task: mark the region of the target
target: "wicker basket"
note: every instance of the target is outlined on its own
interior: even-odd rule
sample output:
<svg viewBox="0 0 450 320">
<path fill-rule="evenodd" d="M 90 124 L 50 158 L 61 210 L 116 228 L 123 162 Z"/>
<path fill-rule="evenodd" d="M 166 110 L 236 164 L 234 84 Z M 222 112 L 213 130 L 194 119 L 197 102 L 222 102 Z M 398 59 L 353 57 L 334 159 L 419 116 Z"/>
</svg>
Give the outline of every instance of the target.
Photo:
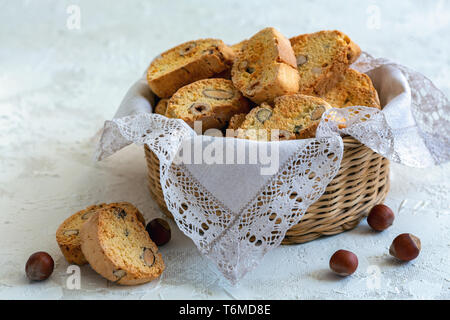
<svg viewBox="0 0 450 320">
<path fill-rule="evenodd" d="M 385 158 L 366 147 L 356 140 L 350 137 L 344 137 L 344 153 L 339 172 L 327 187 L 325 192 L 319 200 L 310 206 L 300 222 L 288 230 L 282 244 L 296 244 L 310 241 L 325 235 L 334 235 L 352 229 L 358 225 L 360 221 L 368 212 L 370 208 L 376 204 L 383 202 L 389 189 L 389 161 Z M 160 183 L 159 161 L 155 154 L 145 145 L 145 153 L 147 162 L 150 193 L 167 217 L 174 218 L 168 210 L 165 203 Z"/>
</svg>

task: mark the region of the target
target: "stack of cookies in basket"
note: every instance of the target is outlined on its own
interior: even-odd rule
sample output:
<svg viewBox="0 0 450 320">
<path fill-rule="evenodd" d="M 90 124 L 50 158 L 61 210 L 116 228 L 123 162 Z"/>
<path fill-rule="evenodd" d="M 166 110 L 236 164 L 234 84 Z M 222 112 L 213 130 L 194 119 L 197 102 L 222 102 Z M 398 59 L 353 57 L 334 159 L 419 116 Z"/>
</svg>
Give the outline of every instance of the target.
<svg viewBox="0 0 450 320">
<path fill-rule="evenodd" d="M 369 77 L 349 67 L 359 57 L 361 50 L 348 36 L 339 31 L 324 31 L 301 35 L 288 39 L 273 28 L 266 28 L 257 33 L 249 39 L 229 47 L 220 40 L 208 39 L 187 42 L 165 52 L 151 63 L 148 69 L 147 76 L 149 87 L 160 99 L 154 111 L 169 118 L 180 118 L 191 126 L 196 121 L 201 121 L 203 132 L 209 129 L 234 129 L 231 135 L 240 138 L 259 140 L 284 140 L 310 138 L 315 136 L 316 129 L 324 112 L 331 108 L 340 108 L 350 106 L 366 106 L 381 109 L 377 93 Z"/>
</svg>

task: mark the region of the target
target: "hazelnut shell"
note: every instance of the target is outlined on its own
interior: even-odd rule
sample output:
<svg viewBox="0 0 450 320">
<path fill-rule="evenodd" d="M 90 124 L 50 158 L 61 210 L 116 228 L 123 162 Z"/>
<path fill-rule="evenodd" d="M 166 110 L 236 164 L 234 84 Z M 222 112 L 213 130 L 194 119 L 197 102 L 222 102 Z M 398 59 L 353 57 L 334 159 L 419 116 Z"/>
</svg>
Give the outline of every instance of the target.
<svg viewBox="0 0 450 320">
<path fill-rule="evenodd" d="M 403 233 L 396 237 L 393 241 L 390 247 L 389 252 L 392 256 L 400 260 L 405 261 L 410 261 L 414 259 L 419 255 L 421 248 L 421 242 L 419 238 L 411 234 L 407 233 Z"/>
<path fill-rule="evenodd" d="M 394 223 L 395 216 L 392 210 L 388 206 L 381 204 L 375 206 L 371 209 L 367 218 L 368 223 L 371 228 L 377 231 L 382 231 L 390 227 Z"/>
<path fill-rule="evenodd" d="M 164 220 L 160 218 L 156 218 L 151 221 L 147 224 L 146 229 L 149 235 L 152 240 L 157 246 L 161 246 L 165 244 L 170 241 L 171 237 L 171 230 L 169 224 Z"/>
<path fill-rule="evenodd" d="M 332 256 L 329 263 L 330 268 L 337 274 L 341 276 L 347 276 L 353 274 L 356 270 L 358 266 L 358 259 L 356 255 L 352 252 L 345 250 L 337 250 Z"/>
<path fill-rule="evenodd" d="M 35 281 L 40 281 L 45 280 L 50 277 L 54 269 L 54 261 L 52 257 L 48 253 L 44 252 L 36 252 L 30 256 L 26 264 L 25 269 L 26 274 L 29 279 Z"/>
</svg>

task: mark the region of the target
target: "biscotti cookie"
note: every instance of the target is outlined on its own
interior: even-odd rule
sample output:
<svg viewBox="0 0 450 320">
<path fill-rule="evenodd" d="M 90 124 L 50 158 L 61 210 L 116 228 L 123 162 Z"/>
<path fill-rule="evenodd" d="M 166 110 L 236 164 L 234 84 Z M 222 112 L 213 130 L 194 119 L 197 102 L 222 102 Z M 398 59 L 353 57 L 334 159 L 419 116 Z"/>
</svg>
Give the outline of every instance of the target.
<svg viewBox="0 0 450 320">
<path fill-rule="evenodd" d="M 243 44 L 242 48 L 237 55 L 232 68 L 232 80 L 234 85 L 248 98 L 257 103 L 268 102 L 272 102 L 275 97 L 298 92 L 299 86 L 299 75 L 296 66 L 295 56 L 289 40 L 273 28 L 266 28 L 256 34 Z"/>
<path fill-rule="evenodd" d="M 274 108 L 266 106 L 255 108 L 247 115 L 245 120 L 241 125 L 237 137 L 242 138 L 256 140 L 284 140 L 313 138 L 323 113 L 332 107 L 327 102 L 320 98 L 299 94 L 277 97 L 274 101 Z M 278 132 L 274 131 L 276 128 Z"/>
<path fill-rule="evenodd" d="M 97 211 L 81 228 L 81 248 L 84 255 L 91 266 L 95 271 L 107 279 L 116 283 L 124 285 L 133 285 L 148 282 L 159 277 L 165 268 L 164 263 L 156 245 L 152 241 L 144 226 L 139 220 L 134 209 L 127 207 L 123 208 L 116 206 L 108 206 Z"/>
<path fill-rule="evenodd" d="M 301 35 L 291 38 L 290 41 L 296 57 L 296 62 L 300 77 L 300 86 L 299 93 L 323 95 L 337 84 L 347 68 L 358 58 L 361 52 L 360 48 L 348 36 L 341 32 L 335 30 L 333 31 L 322 31 L 314 33 Z"/>
<path fill-rule="evenodd" d="M 372 83 L 371 79 L 366 74 L 362 74 L 355 70 L 351 69 L 347 69 L 341 81 L 333 88 L 321 97 L 326 100 L 331 105 L 334 107 L 339 108 L 350 106 L 366 106 L 381 109 L 378 94 Z"/>
<path fill-rule="evenodd" d="M 168 98 L 180 88 L 195 81 L 212 77 L 214 75 L 231 68 L 235 55 L 232 49 L 224 44 L 223 41 L 216 39 L 203 39 L 199 40 L 186 42 L 163 53 L 150 64 L 147 73 L 147 78 L 149 86 L 156 95 L 162 98 Z"/>
<path fill-rule="evenodd" d="M 95 211 L 107 205 L 103 203 L 103 204 L 89 206 L 87 208 L 77 212 L 68 218 L 61 224 L 57 230 L 56 235 L 56 239 L 60 249 L 64 256 L 67 261 L 72 264 L 82 265 L 87 263 L 87 262 L 81 250 L 80 239 L 79 235 L 81 226 L 95 213 Z"/>
<path fill-rule="evenodd" d="M 167 107 L 166 116 L 170 118 L 178 118 L 183 120 L 193 128 L 194 121 L 201 121 L 203 131 L 212 128 L 222 129 L 226 126 L 233 115 L 240 113 L 246 113 L 250 110 L 248 100 L 235 88 L 230 80 L 216 78 L 214 79 L 206 79 L 198 81 L 183 87 L 176 92 L 170 99 Z"/>
<path fill-rule="evenodd" d="M 139 221 L 145 226 L 145 221 L 141 213 L 128 202 L 122 202 L 120 203 L 113 203 L 109 205 L 105 204 L 94 205 L 89 207 L 74 214 L 65 220 L 59 227 L 56 233 L 56 239 L 61 251 L 68 262 L 72 264 L 82 265 L 88 263 L 81 250 L 80 235 L 81 226 L 98 210 L 110 206 L 126 208 L 129 210 L 133 209 L 138 217 Z"/>
<path fill-rule="evenodd" d="M 160 100 L 157 104 L 155 108 L 155 109 L 154 113 L 162 115 L 165 115 L 167 107 L 167 104 L 169 99 L 165 99 L 164 97 L 164 99 L 160 99 Z"/>
</svg>

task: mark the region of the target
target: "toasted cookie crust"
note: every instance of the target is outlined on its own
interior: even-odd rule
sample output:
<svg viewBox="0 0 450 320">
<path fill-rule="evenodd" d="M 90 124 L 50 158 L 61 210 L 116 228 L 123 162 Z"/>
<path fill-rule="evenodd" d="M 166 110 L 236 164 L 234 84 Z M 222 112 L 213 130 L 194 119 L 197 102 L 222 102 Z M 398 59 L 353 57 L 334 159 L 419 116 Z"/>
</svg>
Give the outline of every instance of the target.
<svg viewBox="0 0 450 320">
<path fill-rule="evenodd" d="M 257 140 L 286 140 L 312 138 L 315 137 L 315 133 L 323 112 L 331 108 L 327 102 L 319 98 L 300 94 L 282 96 L 275 99 L 273 108 L 265 105 L 252 109 L 240 127 L 237 137 L 246 139 Z"/>
<path fill-rule="evenodd" d="M 299 76 L 296 66 L 295 56 L 289 40 L 273 28 L 265 28 L 243 43 L 242 48 L 238 52 L 232 68 L 232 80 L 234 85 L 247 97 L 256 103 L 271 102 L 277 97 L 283 95 L 296 93 L 299 88 Z"/>
<path fill-rule="evenodd" d="M 161 98 L 168 98 L 180 88 L 195 81 L 211 77 L 230 68 L 235 56 L 233 50 L 224 44 L 222 40 L 214 39 L 200 39 L 202 40 L 191 41 L 181 44 L 163 53 L 150 64 L 147 73 L 147 80 L 150 88 L 155 94 Z"/>
<path fill-rule="evenodd" d="M 82 252 L 81 249 L 80 230 L 82 226 L 96 211 L 111 205 L 121 207 L 128 207 L 133 206 L 127 202 L 118 203 L 93 205 L 88 207 L 87 208 L 77 212 L 65 220 L 59 227 L 56 233 L 56 240 L 66 260 L 72 264 L 82 265 L 88 263 Z M 142 224 L 145 225 L 145 221 L 141 213 L 136 209 L 135 213 Z"/>
<path fill-rule="evenodd" d="M 372 83 L 371 79 L 365 74 L 359 73 L 358 71 L 351 69 L 347 69 L 340 82 L 333 88 L 321 97 L 334 107 L 339 108 L 351 106 L 366 106 L 381 109 L 378 94 Z"/>
<path fill-rule="evenodd" d="M 193 128 L 194 121 L 201 121 L 203 131 L 212 128 L 221 129 L 225 127 L 233 115 L 240 113 L 247 113 L 250 109 L 248 101 L 233 85 L 230 80 L 216 78 L 200 80 L 179 89 L 169 100 L 166 112 L 166 116 L 170 118 L 178 118 L 183 120 Z"/>
<path fill-rule="evenodd" d="M 313 94 L 321 96 L 334 87 L 348 68 L 359 56 L 361 51 L 357 44 L 352 41 L 346 34 L 336 30 L 331 31 L 322 31 L 314 33 L 301 35 L 291 38 L 290 41 L 296 57 L 296 63 L 300 76 L 299 89 L 299 93 L 307 94 L 309 95 Z"/>
</svg>

